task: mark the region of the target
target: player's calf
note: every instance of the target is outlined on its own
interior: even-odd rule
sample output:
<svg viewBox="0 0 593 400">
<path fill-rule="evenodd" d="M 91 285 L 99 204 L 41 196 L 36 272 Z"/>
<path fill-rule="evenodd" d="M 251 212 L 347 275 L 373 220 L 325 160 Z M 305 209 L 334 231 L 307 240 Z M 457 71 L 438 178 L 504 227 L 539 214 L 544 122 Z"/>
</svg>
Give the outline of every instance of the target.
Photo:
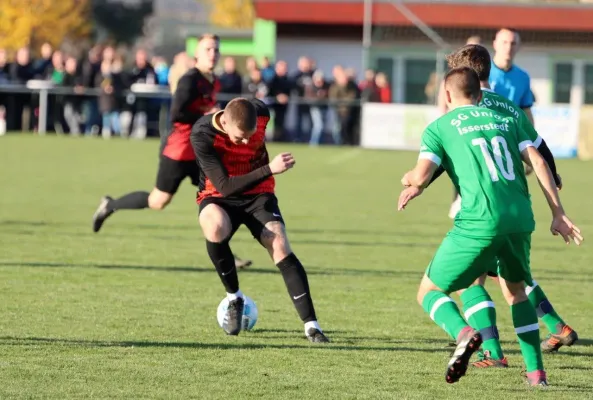
<svg viewBox="0 0 593 400">
<path fill-rule="evenodd" d="M 443 290 L 436 286 L 428 276 L 424 275 L 418 290 L 417 296 L 417 300 L 420 305 L 433 321 L 447 333 L 452 338 L 457 342 L 461 331 L 469 326 L 462 317 L 456 304 Z"/>
<path fill-rule="evenodd" d="M 292 251 L 284 228 L 284 224 L 278 221 L 267 222 L 259 240 L 268 251 L 282 274 L 285 283 L 294 305 L 301 319 L 304 323 L 305 334 L 310 341 L 316 343 L 327 343 L 329 341 L 318 324 L 307 276 L 305 269 L 298 258 Z"/>
<path fill-rule="evenodd" d="M 496 320 L 496 310 L 493 300 L 483 286 L 487 275 L 485 274 L 478 278 L 470 288 L 456 292 L 460 295 L 460 297 L 463 307 L 464 316 L 470 326 L 481 333 L 483 342 L 481 355 L 478 356 L 478 361 L 473 363 L 473 366 L 482 368 L 491 367 L 506 367 L 507 363 L 500 344 Z"/>
<path fill-rule="evenodd" d="M 456 304 L 451 298 L 432 282 L 432 281 L 426 274 L 420 285 L 417 297 L 423 308 L 434 322 L 448 333 L 452 337 L 456 339 L 456 348 L 448 364 L 445 377 L 447 383 L 455 383 L 465 374 L 472 354 L 477 351 L 482 341 L 480 333 L 469 326 L 461 316 Z"/>
<path fill-rule="evenodd" d="M 240 290 L 237 271 L 234 257 L 229 245 L 232 229 L 231 221 L 228 215 L 220 206 L 213 204 L 208 204 L 201 211 L 199 217 L 199 221 L 206 240 L 206 246 L 208 254 L 226 290 L 229 303 L 223 324 L 223 328 L 228 335 L 237 335 L 240 331 L 244 304 L 243 295 Z"/>
<path fill-rule="evenodd" d="M 525 292 L 525 286 L 524 282 L 510 282 L 506 280 L 501 276 L 499 279 L 504 296 L 511 308 L 511 312 L 514 328 L 519 340 L 520 347 L 524 360 L 528 374 L 535 373 L 545 374 L 544 371 L 542 354 L 539 343 L 539 328 L 537 314 L 535 308 L 529 301 Z"/>
</svg>

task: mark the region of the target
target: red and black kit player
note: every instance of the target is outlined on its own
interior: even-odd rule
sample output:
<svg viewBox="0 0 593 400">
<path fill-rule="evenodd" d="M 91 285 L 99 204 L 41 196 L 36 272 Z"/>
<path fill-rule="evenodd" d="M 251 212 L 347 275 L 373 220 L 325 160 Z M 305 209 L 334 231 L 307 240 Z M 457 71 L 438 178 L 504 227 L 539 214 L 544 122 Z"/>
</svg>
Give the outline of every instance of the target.
<svg viewBox="0 0 593 400">
<path fill-rule="evenodd" d="M 98 233 L 107 218 L 117 211 L 129 209 L 141 209 L 150 208 L 156 210 L 162 210 L 169 204 L 184 179 L 189 177 L 194 185 L 198 186 L 200 173 L 196 158 L 190 142 L 191 127 L 203 116 L 218 110 L 216 96 L 220 85 L 213 73 L 220 57 L 218 36 L 210 34 L 204 34 L 199 40 L 196 52 L 196 64 L 179 79 L 173 98 L 171 109 L 171 117 L 173 126 L 169 134 L 162 138 L 160 154 L 160 159 L 155 186 L 150 193 L 145 191 L 135 191 L 116 199 L 107 196 L 103 197 L 93 217 L 93 231 Z M 237 259 L 237 267 L 242 268 L 250 265 L 252 261 Z"/>
<path fill-rule="evenodd" d="M 266 105 L 257 99 L 251 100 L 237 98 L 228 103 L 224 110 L 201 118 L 194 126 L 191 133 L 191 142 L 200 166 L 201 174 L 197 201 L 199 205 L 199 221 L 206 239 L 207 251 L 226 290 L 229 303 L 222 327 L 228 335 L 240 334 L 244 302 L 243 294 L 239 288 L 238 276 L 229 243 L 235 232 L 243 224 L 249 229 L 254 237 L 267 250 L 282 274 L 289 294 L 297 311 L 305 326 L 305 334 L 310 341 L 320 343 L 329 342 L 318 324 L 305 269 L 292 251 L 286 234 L 284 221 L 275 194 L 275 180 L 273 175 L 281 174 L 294 166 L 295 160 L 290 153 L 279 154 L 270 162 L 265 143 L 265 132 L 270 115 Z"/>
</svg>

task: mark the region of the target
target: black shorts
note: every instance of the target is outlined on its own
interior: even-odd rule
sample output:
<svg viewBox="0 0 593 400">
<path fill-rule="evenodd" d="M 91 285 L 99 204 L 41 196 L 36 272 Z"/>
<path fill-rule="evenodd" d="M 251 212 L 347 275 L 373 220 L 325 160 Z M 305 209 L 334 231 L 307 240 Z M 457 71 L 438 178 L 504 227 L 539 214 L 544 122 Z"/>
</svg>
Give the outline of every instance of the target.
<svg viewBox="0 0 593 400">
<path fill-rule="evenodd" d="M 278 204 L 277 197 L 272 193 L 262 193 L 264 194 L 250 195 L 232 198 L 209 197 L 202 200 L 199 206 L 199 213 L 209 204 L 215 204 L 222 208 L 228 215 L 232 224 L 231 237 L 237 230 L 243 224 L 249 229 L 255 239 L 259 241 L 266 224 L 270 222 L 276 221 L 284 223 Z"/>
<path fill-rule="evenodd" d="M 194 186 L 199 186 L 199 168 L 196 161 L 177 161 L 163 155 L 161 155 L 157 175 L 156 184 L 156 188 L 161 191 L 171 194 L 175 194 L 181 183 L 186 177 L 190 178 Z"/>
</svg>

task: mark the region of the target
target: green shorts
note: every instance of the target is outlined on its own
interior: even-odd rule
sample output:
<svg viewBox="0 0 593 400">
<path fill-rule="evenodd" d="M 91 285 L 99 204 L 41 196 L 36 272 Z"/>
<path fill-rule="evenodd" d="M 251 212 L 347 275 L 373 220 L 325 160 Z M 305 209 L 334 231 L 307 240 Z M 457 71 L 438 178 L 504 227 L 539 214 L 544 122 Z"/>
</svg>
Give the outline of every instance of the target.
<svg viewBox="0 0 593 400">
<path fill-rule="evenodd" d="M 532 284 L 530 268 L 530 251 L 531 233 L 516 233 L 484 238 L 469 237 L 452 230 L 445 237 L 428 267 L 426 273 L 436 286 L 448 293 L 469 287 L 477 278 L 491 270 L 498 270 L 498 274 L 504 279 L 510 282 L 518 282 L 525 281 L 528 286 Z"/>
</svg>

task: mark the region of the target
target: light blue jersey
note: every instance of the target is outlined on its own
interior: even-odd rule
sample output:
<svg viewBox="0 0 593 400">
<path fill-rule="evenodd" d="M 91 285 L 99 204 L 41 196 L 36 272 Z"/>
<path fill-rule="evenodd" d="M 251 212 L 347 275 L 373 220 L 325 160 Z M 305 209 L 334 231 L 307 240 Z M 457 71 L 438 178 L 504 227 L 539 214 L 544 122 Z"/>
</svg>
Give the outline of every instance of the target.
<svg viewBox="0 0 593 400">
<path fill-rule="evenodd" d="M 496 93 L 510 100 L 522 108 L 529 108 L 533 106 L 534 98 L 530 85 L 530 78 L 526 71 L 514 65 L 507 71 L 502 70 L 493 63 L 492 64 L 489 80 L 490 88 Z"/>
</svg>

